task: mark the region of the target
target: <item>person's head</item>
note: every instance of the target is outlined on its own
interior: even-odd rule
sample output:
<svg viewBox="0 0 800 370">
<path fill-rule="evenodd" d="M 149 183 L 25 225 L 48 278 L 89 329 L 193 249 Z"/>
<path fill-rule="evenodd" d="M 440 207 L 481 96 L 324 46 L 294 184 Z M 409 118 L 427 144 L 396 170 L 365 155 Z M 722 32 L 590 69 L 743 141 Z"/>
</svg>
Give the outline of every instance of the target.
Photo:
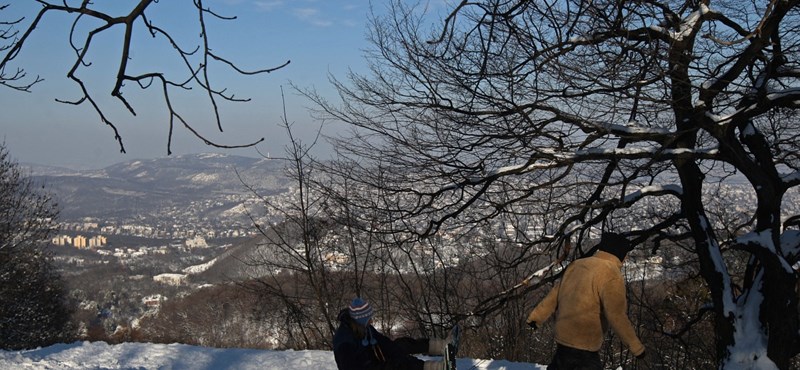
<svg viewBox="0 0 800 370">
<path fill-rule="evenodd" d="M 630 242 L 623 236 L 619 234 L 611 232 L 604 232 L 601 237 L 598 249 L 614 255 L 619 258 L 622 262 L 626 256 L 633 248 Z"/>
<path fill-rule="evenodd" d="M 364 327 L 368 325 L 372 317 L 373 313 L 373 309 L 370 304 L 366 301 L 359 297 L 355 297 L 352 301 L 348 307 L 349 314 L 353 321 L 359 325 Z"/>
</svg>

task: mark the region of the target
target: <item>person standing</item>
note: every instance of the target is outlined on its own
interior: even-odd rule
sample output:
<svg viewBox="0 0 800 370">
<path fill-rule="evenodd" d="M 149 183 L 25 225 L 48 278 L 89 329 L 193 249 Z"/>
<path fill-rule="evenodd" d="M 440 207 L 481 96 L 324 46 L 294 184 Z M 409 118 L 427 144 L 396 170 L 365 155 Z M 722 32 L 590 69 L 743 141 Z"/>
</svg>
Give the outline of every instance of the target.
<svg viewBox="0 0 800 370">
<path fill-rule="evenodd" d="M 547 370 L 595 369 L 602 370 L 603 366 L 598 353 L 603 343 L 605 333 L 609 326 L 638 359 L 644 358 L 645 348 L 636 333 L 627 315 L 627 305 L 625 283 L 621 271 L 624 259 L 632 247 L 629 241 L 620 234 L 608 232 L 602 235 L 597 251 L 593 256 L 576 260 L 567 267 L 561 280 L 530 313 L 527 319 L 528 325 L 535 329 L 555 313 L 555 338 L 557 349 Z"/>
<path fill-rule="evenodd" d="M 333 351 L 338 370 L 446 370 L 444 361 L 424 361 L 412 355 L 415 354 L 443 355 L 452 339 L 430 338 L 416 338 L 404 337 L 392 340 L 377 331 L 371 324 L 373 309 L 369 303 L 359 297 L 352 300 L 348 307 L 340 311 L 338 317 L 340 324 L 334 335 L 333 342 Z"/>
</svg>

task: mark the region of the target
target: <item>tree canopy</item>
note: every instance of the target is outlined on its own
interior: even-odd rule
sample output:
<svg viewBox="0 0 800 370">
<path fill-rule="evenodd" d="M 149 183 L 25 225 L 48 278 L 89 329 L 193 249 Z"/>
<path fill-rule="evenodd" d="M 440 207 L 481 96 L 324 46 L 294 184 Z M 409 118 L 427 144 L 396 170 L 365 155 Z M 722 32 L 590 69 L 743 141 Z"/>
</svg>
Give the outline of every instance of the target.
<svg viewBox="0 0 800 370">
<path fill-rule="evenodd" d="M 800 184 L 800 123 L 795 116 L 800 89 L 799 7 L 797 1 L 536 1 L 490 0 L 460 2 L 433 27 L 424 11 L 395 0 L 390 16 L 373 18 L 368 55 L 372 72 L 334 81 L 342 98 L 340 105 L 308 90 L 306 94 L 317 102 L 319 117 L 344 121 L 354 129 L 339 139 L 338 148 L 342 162 L 355 169 L 347 178 L 374 196 L 368 201 L 354 201 L 351 209 L 378 210 L 385 216 L 384 230 L 416 242 L 439 233 L 505 222 L 515 226 L 520 247 L 515 265 L 546 247 L 555 259 L 566 251 L 567 240 L 578 240 L 571 258 L 587 253 L 581 246 L 604 230 L 619 230 L 643 248 L 656 251 L 663 245 L 681 245 L 694 253 L 714 311 L 718 362 L 723 369 L 764 361 L 786 370 L 800 347 L 797 290 L 800 237 L 783 223 L 796 217 L 797 211 L 783 199 Z M 733 181 L 748 184 L 749 204 L 720 203 L 721 187 Z M 743 331 L 763 339 L 763 348 L 753 351 L 737 336 Z"/>
<path fill-rule="evenodd" d="M 33 348 L 71 339 L 68 325 L 70 312 L 60 275 L 56 271 L 46 247 L 52 234 L 55 230 L 58 207 L 50 195 L 35 186 L 10 157 L 3 143 L 0 147 L 0 298 L 0 348 L 14 349 Z"/>
</svg>

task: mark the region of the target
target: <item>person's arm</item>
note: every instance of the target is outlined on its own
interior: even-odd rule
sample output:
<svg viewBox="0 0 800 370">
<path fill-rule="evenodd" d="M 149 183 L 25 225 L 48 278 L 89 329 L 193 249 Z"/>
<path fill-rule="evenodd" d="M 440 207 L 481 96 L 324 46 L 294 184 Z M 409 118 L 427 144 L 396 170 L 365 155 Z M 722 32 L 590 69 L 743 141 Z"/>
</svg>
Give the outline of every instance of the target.
<svg viewBox="0 0 800 370">
<path fill-rule="evenodd" d="M 401 338 L 397 340 L 393 340 L 376 330 L 372 333 L 377 342 L 377 346 L 381 352 L 385 360 L 378 362 L 373 366 L 363 370 L 392 370 L 421 369 L 424 365 L 424 361 L 412 355 L 412 353 L 421 353 L 427 351 L 428 344 L 428 340 L 419 340 L 408 338 Z"/>
<path fill-rule="evenodd" d="M 624 282 L 621 276 L 610 279 L 601 289 L 601 300 L 604 314 L 611 328 L 629 348 L 634 356 L 640 356 L 646 349 L 636 334 L 634 328 L 627 315 L 627 302 Z"/>
<path fill-rule="evenodd" d="M 545 297 L 529 314 L 526 322 L 531 326 L 536 325 L 536 326 L 540 325 L 550 317 L 555 311 L 557 307 L 558 297 L 560 282 L 558 282 Z"/>
</svg>

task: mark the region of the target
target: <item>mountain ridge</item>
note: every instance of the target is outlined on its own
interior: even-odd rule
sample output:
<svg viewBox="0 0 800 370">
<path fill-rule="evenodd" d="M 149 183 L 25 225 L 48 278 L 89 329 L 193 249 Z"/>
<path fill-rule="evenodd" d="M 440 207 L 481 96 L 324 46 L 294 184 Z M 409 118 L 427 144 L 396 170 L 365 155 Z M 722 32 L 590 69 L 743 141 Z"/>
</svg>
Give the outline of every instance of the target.
<svg viewBox="0 0 800 370">
<path fill-rule="evenodd" d="M 135 223 L 153 226 L 166 223 L 181 223 L 183 218 L 187 224 L 202 222 L 212 228 L 215 223 L 221 227 L 228 227 L 232 224 L 243 224 L 252 223 L 243 212 L 258 205 L 257 196 L 277 194 L 287 191 L 289 182 L 284 173 L 284 161 L 276 159 L 255 158 L 224 154 L 203 153 L 153 159 L 125 161 L 95 170 L 73 170 L 59 167 L 30 165 L 26 166 L 34 182 L 43 186 L 61 206 L 60 222 L 80 222 L 87 219 L 93 219 L 105 223 L 129 224 Z M 231 220 L 231 211 L 237 216 Z"/>
</svg>

